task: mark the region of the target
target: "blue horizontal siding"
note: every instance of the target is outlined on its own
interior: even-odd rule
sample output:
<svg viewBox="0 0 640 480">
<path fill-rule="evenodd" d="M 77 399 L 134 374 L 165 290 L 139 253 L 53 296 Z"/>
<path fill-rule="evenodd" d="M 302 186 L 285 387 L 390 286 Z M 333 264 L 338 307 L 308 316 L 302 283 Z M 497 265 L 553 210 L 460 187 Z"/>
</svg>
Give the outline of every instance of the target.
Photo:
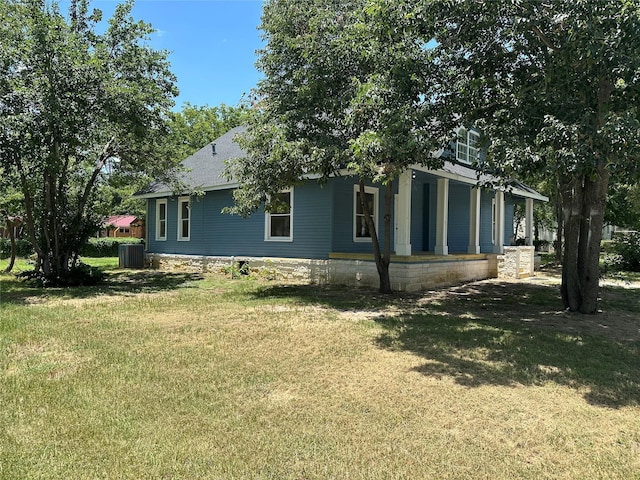
<svg viewBox="0 0 640 480">
<path fill-rule="evenodd" d="M 449 189 L 448 228 L 448 249 L 450 253 L 467 253 L 469 242 L 470 202 L 470 186 L 465 184 L 456 184 L 450 182 Z"/>
<path fill-rule="evenodd" d="M 293 242 L 265 241 L 265 214 L 261 209 L 247 218 L 220 213 L 222 209 L 233 204 L 232 190 L 209 191 L 203 197 L 193 197 L 191 203 L 191 229 L 189 241 L 177 241 L 178 197 L 167 198 L 167 241 L 155 241 L 156 199 L 148 200 L 148 250 L 157 253 L 223 256 L 269 256 L 273 257 L 325 259 L 330 252 L 369 253 L 373 251 L 371 242 L 355 242 L 353 236 L 354 206 L 354 186 L 358 181 L 352 177 L 332 178 L 323 186 L 313 181 L 293 188 Z M 413 251 L 433 251 L 435 246 L 437 195 L 437 176 L 416 171 L 412 181 L 411 204 L 411 240 Z M 471 186 L 451 181 L 449 189 L 448 244 L 450 253 L 466 252 L 469 240 L 469 210 Z M 480 210 L 480 246 L 483 253 L 493 252 L 491 222 L 493 191 L 482 191 Z M 513 204 L 517 200 L 505 194 L 505 244 L 509 243 L 513 228 Z M 384 245 L 384 186 L 370 185 L 378 188 L 378 226 L 381 245 Z M 392 203 L 391 213 L 391 246 L 394 239 L 394 208 Z M 393 190 L 396 194 L 398 186 L 394 181 Z"/>
<path fill-rule="evenodd" d="M 342 177 L 329 180 L 332 192 L 333 209 L 332 251 L 351 253 L 369 253 L 373 251 L 372 243 L 367 241 L 361 242 L 356 242 L 353 237 L 354 215 L 354 187 L 359 182 L 353 177 Z M 384 205 L 385 187 L 381 185 L 366 184 L 378 189 L 378 221 L 377 232 L 382 249 L 384 244 Z M 393 232 L 394 228 L 393 207 L 393 200 L 392 198 L 391 213 L 391 244 L 393 249 Z M 397 192 L 397 185 L 394 184 L 394 192 Z"/>
<path fill-rule="evenodd" d="M 327 258 L 330 250 L 331 229 L 327 226 L 331 225 L 330 190 L 315 183 L 309 183 L 293 188 L 293 241 L 287 242 L 265 241 L 265 214 L 261 209 L 246 218 L 221 213 L 222 209 L 233 204 L 232 191 L 228 190 L 208 192 L 202 197 L 193 197 L 191 204 L 191 229 L 189 241 L 177 241 L 177 224 L 178 214 L 176 197 L 168 198 L 167 241 L 155 241 L 155 201 L 149 202 L 149 251 L 157 253 L 226 256 L 266 256 L 290 258 L 309 258 L 318 259 Z"/>
</svg>

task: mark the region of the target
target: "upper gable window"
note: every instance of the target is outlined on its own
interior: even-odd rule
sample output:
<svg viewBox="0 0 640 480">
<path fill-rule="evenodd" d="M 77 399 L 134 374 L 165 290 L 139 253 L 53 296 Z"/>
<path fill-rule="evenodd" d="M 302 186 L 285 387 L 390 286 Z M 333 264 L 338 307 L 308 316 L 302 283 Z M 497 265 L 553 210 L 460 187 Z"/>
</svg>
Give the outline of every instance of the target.
<svg viewBox="0 0 640 480">
<path fill-rule="evenodd" d="M 293 190 L 292 188 L 274 195 L 271 199 L 271 211 L 265 213 L 265 241 L 293 241 L 293 227 L 292 223 L 293 201 Z"/>
<path fill-rule="evenodd" d="M 456 159 L 462 163 L 471 164 L 477 164 L 479 152 L 479 143 L 480 135 L 475 131 L 466 129 L 461 127 L 458 131 L 457 138 L 456 155 Z"/>
<path fill-rule="evenodd" d="M 355 242 L 360 242 L 371 241 L 371 233 L 366 221 L 363 205 L 360 199 L 360 190 L 359 185 L 354 185 L 354 213 L 353 236 Z M 365 197 L 364 201 L 367 203 L 374 225 L 377 231 L 378 225 L 378 189 L 373 187 L 365 187 Z"/>
<path fill-rule="evenodd" d="M 186 241 L 190 240 L 190 197 L 180 197 L 178 200 L 178 241 Z"/>
</svg>

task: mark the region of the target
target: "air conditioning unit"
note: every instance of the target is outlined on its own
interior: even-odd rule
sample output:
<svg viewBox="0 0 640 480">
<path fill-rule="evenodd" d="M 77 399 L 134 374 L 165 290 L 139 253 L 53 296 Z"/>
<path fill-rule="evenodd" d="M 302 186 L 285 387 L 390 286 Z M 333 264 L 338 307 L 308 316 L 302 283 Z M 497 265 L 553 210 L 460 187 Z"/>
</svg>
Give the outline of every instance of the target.
<svg viewBox="0 0 640 480">
<path fill-rule="evenodd" d="M 125 244 L 123 245 L 119 245 L 119 268 L 135 268 L 140 269 L 144 267 L 144 244 Z"/>
</svg>

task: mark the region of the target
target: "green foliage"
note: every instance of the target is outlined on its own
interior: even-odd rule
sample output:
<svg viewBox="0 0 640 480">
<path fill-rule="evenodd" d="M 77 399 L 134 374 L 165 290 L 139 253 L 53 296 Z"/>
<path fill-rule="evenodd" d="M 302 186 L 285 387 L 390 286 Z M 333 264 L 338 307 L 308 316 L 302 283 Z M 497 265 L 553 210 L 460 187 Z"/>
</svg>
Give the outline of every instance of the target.
<svg viewBox="0 0 640 480">
<path fill-rule="evenodd" d="M 636 272 L 640 272 L 640 232 L 632 232 L 628 233 L 617 233 L 614 237 L 611 248 L 613 255 L 609 254 L 607 257 L 607 265 L 610 269 Z"/>
<path fill-rule="evenodd" d="M 16 255 L 21 258 L 25 258 L 33 254 L 34 250 L 32 244 L 28 240 L 22 239 L 17 239 L 16 242 Z M 0 238 L 0 258 L 2 259 L 9 258 L 11 254 L 11 244 L 9 238 Z"/>
<path fill-rule="evenodd" d="M 41 287 L 68 287 L 91 286 L 97 285 L 105 279 L 105 273 L 100 269 L 81 262 L 71 266 L 67 271 L 53 279 L 41 271 L 35 270 L 25 271 L 17 275 L 20 279 Z"/>
<path fill-rule="evenodd" d="M 608 224 L 620 227 L 640 230 L 640 184 L 617 183 L 610 190 L 607 200 L 607 210 L 605 213 L 605 219 Z"/>
<path fill-rule="evenodd" d="M 436 10 L 438 44 L 434 49 L 448 94 L 435 99 L 459 113 L 462 122 L 477 125 L 490 139 L 486 168 L 504 178 L 535 172 L 539 177 L 552 179 L 550 186 L 560 201 L 564 214 L 558 218 L 564 222 L 563 301 L 571 311 L 597 312 L 599 249 L 609 183 L 636 183 L 640 173 L 640 109 L 640 4 L 634 1 L 598 2 L 578 2 L 567 0 L 544 2 L 529 0 L 509 2 L 484 1 L 456 2 L 442 0 L 426 4 L 423 8 Z"/>
<path fill-rule="evenodd" d="M 177 169 L 167 136 L 166 121 L 177 92 L 167 58 L 168 52 L 150 49 L 147 40 L 153 31 L 150 25 L 131 18 L 132 1 L 118 5 L 105 30 L 97 25 L 103 15 L 98 9 L 90 13 L 88 0 L 71 0 L 68 17 L 62 16 L 57 2 L 3 0 L 0 4 L 0 95 L 0 170 L 17 185 L 24 199 L 23 205 L 27 228 L 39 258 L 38 267 L 51 284 L 58 278 L 65 284 L 81 247 L 93 233 L 99 223 L 99 209 L 94 208 L 102 190 L 116 177 L 146 175 L 169 183 Z"/>
<path fill-rule="evenodd" d="M 144 243 L 144 239 L 132 238 L 92 238 L 81 248 L 80 253 L 82 256 L 95 257 L 117 257 L 119 254 L 119 245 Z"/>
<path fill-rule="evenodd" d="M 257 209 L 267 196 L 299 181 L 304 175 L 317 174 L 324 180 L 348 167 L 350 175 L 385 184 L 396 178 L 410 164 L 440 165 L 442 160 L 433 158 L 431 152 L 451 141 L 454 122 L 441 111 L 433 111 L 430 99 L 436 93 L 438 70 L 431 62 L 429 51 L 423 47 L 433 34 L 411 16 L 407 4 L 387 5 L 359 0 L 335 2 L 299 1 L 271 1 L 265 6 L 262 26 L 267 44 L 260 54 L 258 65 L 265 75 L 254 93 L 257 99 L 255 112 L 249 117 L 249 130 L 241 141 L 250 156 L 229 167 L 228 173 L 242 182 L 236 193 L 237 211 L 244 214 Z"/>
<path fill-rule="evenodd" d="M 455 115 L 447 110 L 433 110 L 432 98 L 438 95 L 441 74 L 425 46 L 433 36 L 428 19 L 414 17 L 411 3 L 388 3 L 363 0 L 274 0 L 265 4 L 261 25 L 266 43 L 256 64 L 265 75 L 254 93 L 256 100 L 247 132 L 239 141 L 249 155 L 228 166 L 227 175 L 239 181 L 241 187 L 234 191 L 235 205 L 230 211 L 245 216 L 258 209 L 279 191 L 300 182 L 305 176 L 314 176 L 323 182 L 333 175 L 346 174 L 355 176 L 360 182 L 369 181 L 383 184 L 390 190 L 392 182 L 411 165 L 441 166 L 442 160 L 433 156 L 432 152 L 449 144 L 454 135 Z M 365 218 L 372 236 L 372 245 L 381 280 L 381 290 L 391 290 L 387 285 L 391 234 L 389 222 L 385 222 L 385 243 L 383 256 L 373 222 L 365 207 Z M 385 205 L 385 218 L 391 217 L 390 200 Z"/>
</svg>

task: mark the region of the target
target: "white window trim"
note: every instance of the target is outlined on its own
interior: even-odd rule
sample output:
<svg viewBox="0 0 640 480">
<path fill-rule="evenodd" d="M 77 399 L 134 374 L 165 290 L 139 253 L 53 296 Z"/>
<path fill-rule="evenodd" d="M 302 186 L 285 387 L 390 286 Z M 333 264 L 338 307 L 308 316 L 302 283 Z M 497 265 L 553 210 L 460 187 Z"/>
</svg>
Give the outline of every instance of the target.
<svg viewBox="0 0 640 480">
<path fill-rule="evenodd" d="M 496 200 L 494 197 L 491 202 L 491 220 L 492 244 L 495 245 L 496 243 L 496 231 L 497 219 Z"/>
<path fill-rule="evenodd" d="M 177 241 L 190 241 L 190 234 L 192 219 L 191 200 L 189 196 L 178 197 L 178 208 Z M 188 202 L 189 206 L 188 228 L 188 236 L 182 236 L 182 224 L 183 220 L 182 215 L 182 205 L 184 202 Z"/>
<path fill-rule="evenodd" d="M 357 199 L 360 191 L 360 187 L 357 183 L 354 187 L 352 220 L 353 226 L 353 241 L 358 243 L 363 242 L 370 242 L 372 241 L 371 237 L 357 237 L 356 233 L 357 231 L 356 215 L 357 209 Z M 372 194 L 374 195 L 374 208 L 372 213 L 376 234 L 379 230 L 378 227 L 379 193 L 379 189 L 375 187 L 365 186 L 365 193 Z"/>
<path fill-rule="evenodd" d="M 475 163 L 469 158 L 475 157 L 475 161 L 477 162 L 479 158 L 479 148 L 470 146 L 471 142 L 470 139 L 473 135 L 477 146 L 480 139 L 480 134 L 476 131 L 472 129 L 465 129 L 464 127 L 460 127 L 457 132 L 456 137 L 456 160 L 462 163 L 469 165 Z M 462 143 L 459 137 L 461 130 L 465 132 L 465 139 Z M 460 146 L 466 146 L 466 154 L 460 154 Z M 471 155 L 472 150 L 475 155 Z"/>
<path fill-rule="evenodd" d="M 290 197 L 289 226 L 289 236 L 285 237 L 277 236 L 271 236 L 271 221 L 272 215 L 277 216 L 283 216 L 286 214 L 272 214 L 269 212 L 265 211 L 265 230 L 264 241 L 271 242 L 293 242 L 294 214 L 294 192 L 293 187 L 283 190 L 279 193 L 290 193 Z"/>
<path fill-rule="evenodd" d="M 167 205 L 167 199 L 157 199 L 155 208 L 156 208 L 155 236 L 155 241 L 167 241 L 167 218 L 168 214 Z M 164 210 L 165 214 L 164 223 L 165 227 L 164 232 L 164 236 L 160 236 L 160 205 L 164 205 Z"/>
</svg>

